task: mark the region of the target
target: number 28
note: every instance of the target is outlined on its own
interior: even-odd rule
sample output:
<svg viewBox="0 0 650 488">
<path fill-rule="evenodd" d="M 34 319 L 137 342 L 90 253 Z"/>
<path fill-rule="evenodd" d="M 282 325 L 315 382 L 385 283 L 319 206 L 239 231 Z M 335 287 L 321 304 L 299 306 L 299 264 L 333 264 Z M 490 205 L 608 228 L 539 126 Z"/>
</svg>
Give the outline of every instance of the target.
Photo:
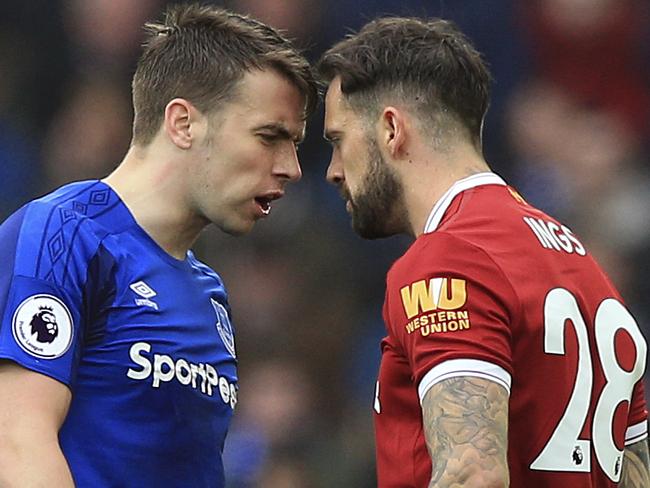
<svg viewBox="0 0 650 488">
<path fill-rule="evenodd" d="M 593 417 L 591 441 L 578 439 L 588 414 L 592 395 L 593 375 L 592 358 L 589 344 L 588 329 L 575 298 L 567 289 L 555 288 L 547 294 L 544 306 L 544 351 L 548 354 L 565 355 L 564 332 L 568 320 L 573 324 L 577 338 L 578 354 L 578 364 L 574 387 L 565 411 L 544 448 L 530 466 L 533 470 L 590 472 L 591 445 L 593 445 L 599 465 L 612 481 L 619 481 L 623 453 L 614 443 L 612 426 L 617 405 L 625 401 L 630 402 L 634 385 L 642 376 L 645 370 L 647 345 L 633 317 L 620 302 L 612 298 L 602 300 L 596 312 L 594 322 L 594 332 L 598 354 L 606 382 L 601 394 L 597 399 Z M 636 349 L 636 355 L 633 368 L 628 373 L 617 361 L 615 349 L 615 336 L 618 330 L 625 330 L 631 337 Z M 577 465 L 572 462 L 572 454 L 578 449 L 582 451 L 584 462 Z"/>
</svg>

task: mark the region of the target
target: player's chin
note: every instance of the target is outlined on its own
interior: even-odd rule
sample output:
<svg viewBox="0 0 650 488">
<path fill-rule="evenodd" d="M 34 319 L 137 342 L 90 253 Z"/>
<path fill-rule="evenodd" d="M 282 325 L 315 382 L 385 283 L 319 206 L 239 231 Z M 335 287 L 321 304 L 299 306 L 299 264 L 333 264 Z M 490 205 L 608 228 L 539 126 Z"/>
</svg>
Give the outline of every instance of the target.
<svg viewBox="0 0 650 488">
<path fill-rule="evenodd" d="M 230 235 L 235 236 L 239 236 L 247 234 L 253 229 L 256 220 L 250 220 L 245 222 L 239 222 L 235 224 L 220 226 L 221 230 Z"/>
<path fill-rule="evenodd" d="M 354 231 L 362 238 L 372 240 L 390 237 L 398 233 L 393 229 L 388 228 L 385 223 L 379 220 L 364 219 L 357 214 L 352 214 L 351 224 Z"/>
<path fill-rule="evenodd" d="M 237 215 L 225 220 L 214 223 L 224 232 L 233 236 L 240 236 L 249 233 L 253 228 L 257 220 L 254 216 Z"/>
</svg>

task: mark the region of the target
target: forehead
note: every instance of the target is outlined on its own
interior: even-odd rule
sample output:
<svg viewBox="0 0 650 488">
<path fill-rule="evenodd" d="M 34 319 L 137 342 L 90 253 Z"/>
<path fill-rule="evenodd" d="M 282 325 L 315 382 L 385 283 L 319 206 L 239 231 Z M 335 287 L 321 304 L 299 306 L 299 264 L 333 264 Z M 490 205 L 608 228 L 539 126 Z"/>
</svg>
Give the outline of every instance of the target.
<svg viewBox="0 0 650 488">
<path fill-rule="evenodd" d="M 360 116 L 356 114 L 345 97 L 341 90 L 341 84 L 339 76 L 333 79 L 328 87 L 325 99 L 325 131 L 338 131 L 358 125 L 361 120 Z"/>
<path fill-rule="evenodd" d="M 235 96 L 225 109 L 227 116 L 247 121 L 251 126 L 264 122 L 274 122 L 283 124 L 293 131 L 303 131 L 305 123 L 304 119 L 305 99 L 298 88 L 285 77 L 273 70 L 254 70 L 246 73 L 238 85 Z"/>
</svg>

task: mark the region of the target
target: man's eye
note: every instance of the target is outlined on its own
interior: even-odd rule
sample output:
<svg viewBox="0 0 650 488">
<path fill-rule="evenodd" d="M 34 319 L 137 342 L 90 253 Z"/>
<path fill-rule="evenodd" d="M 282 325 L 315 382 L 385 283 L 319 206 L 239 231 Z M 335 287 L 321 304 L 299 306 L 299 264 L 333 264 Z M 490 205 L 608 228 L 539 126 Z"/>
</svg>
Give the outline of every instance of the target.
<svg viewBox="0 0 650 488">
<path fill-rule="evenodd" d="M 265 143 L 272 143 L 276 142 L 278 138 L 277 135 L 273 134 L 260 133 L 259 136 Z"/>
</svg>

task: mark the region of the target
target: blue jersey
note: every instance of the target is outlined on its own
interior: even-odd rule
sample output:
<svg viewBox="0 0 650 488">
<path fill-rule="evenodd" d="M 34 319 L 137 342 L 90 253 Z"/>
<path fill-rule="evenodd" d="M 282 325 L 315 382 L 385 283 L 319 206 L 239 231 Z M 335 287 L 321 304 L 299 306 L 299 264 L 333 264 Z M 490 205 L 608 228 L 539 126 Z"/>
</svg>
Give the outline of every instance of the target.
<svg viewBox="0 0 650 488">
<path fill-rule="evenodd" d="M 78 487 L 157 487 L 164 486 L 219 487 L 225 485 L 221 456 L 228 427 L 237 399 L 236 356 L 227 295 L 220 277 L 189 252 L 185 260 L 177 260 L 165 252 L 144 232 L 114 191 L 99 180 L 70 184 L 23 207 L 0 226 L 0 356 L 68 385 L 72 392 L 71 405 L 58 439 Z"/>
</svg>

